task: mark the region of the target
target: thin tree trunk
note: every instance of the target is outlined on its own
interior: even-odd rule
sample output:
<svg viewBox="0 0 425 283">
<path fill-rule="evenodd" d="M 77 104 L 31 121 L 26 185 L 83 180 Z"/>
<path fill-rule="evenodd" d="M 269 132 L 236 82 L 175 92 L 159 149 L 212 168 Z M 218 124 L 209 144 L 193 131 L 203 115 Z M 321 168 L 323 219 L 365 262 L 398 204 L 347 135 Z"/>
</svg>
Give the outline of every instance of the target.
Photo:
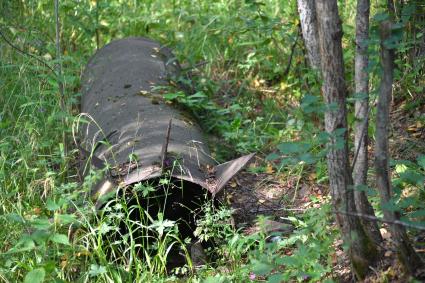
<svg viewBox="0 0 425 283">
<path fill-rule="evenodd" d="M 392 91 L 394 64 L 394 50 L 386 47 L 385 42 L 391 35 L 391 21 L 386 21 L 380 24 L 381 36 L 381 63 L 383 71 L 381 81 L 377 106 L 376 129 L 376 139 L 375 164 L 377 179 L 377 185 L 380 195 L 385 219 L 392 222 L 400 220 L 400 213 L 384 208 L 391 202 L 392 190 L 390 178 L 389 157 L 389 149 L 388 138 L 390 117 L 389 116 Z M 425 265 L 413 248 L 410 242 L 405 229 L 402 225 L 391 224 L 391 229 L 394 241 L 396 242 L 400 261 L 410 274 L 414 274 L 420 268 Z"/>
<path fill-rule="evenodd" d="M 61 54 L 60 39 L 60 30 L 59 7 L 59 0 L 54 0 L 55 25 L 56 35 L 55 41 L 56 45 L 56 56 L 57 62 L 56 67 L 56 71 L 58 83 L 58 87 L 60 95 L 60 104 L 61 110 L 64 114 L 66 112 L 66 108 L 65 99 L 63 79 L 62 72 Z M 64 155 L 67 156 L 67 139 L 65 130 L 63 130 L 62 136 L 64 149 Z M 62 118 L 62 122 L 64 129 L 67 123 L 66 118 Z"/>
<path fill-rule="evenodd" d="M 309 64 L 313 69 L 320 70 L 320 58 L 319 43 L 317 27 L 317 22 L 316 9 L 314 4 L 314 0 L 297 0 L 299 14 L 300 16 L 300 20 L 303 37 L 308 56 Z"/>
<path fill-rule="evenodd" d="M 367 70 L 368 64 L 368 50 L 369 28 L 370 0 L 357 0 L 356 28 L 356 45 L 355 68 L 355 94 L 361 97 L 356 98 L 355 107 L 355 116 L 356 118 L 354 135 L 355 137 L 355 157 L 353 171 L 353 177 L 355 188 L 354 194 L 355 198 L 356 208 L 359 213 L 367 215 L 375 216 L 373 208 L 369 202 L 365 191 L 359 188 L 367 186 L 368 158 L 368 134 L 369 90 L 369 75 Z M 365 221 L 367 220 L 361 220 L 367 234 L 378 244 L 383 241 L 379 230 L 377 222 Z"/>
<path fill-rule="evenodd" d="M 352 177 L 348 157 L 346 100 L 347 92 L 344 76 L 344 70 L 341 39 L 343 34 L 336 0 L 316 0 L 316 6 L 321 59 L 321 65 L 323 82 L 322 89 L 326 104 L 331 108 L 325 114 L 325 128 L 331 137 L 328 146 L 327 160 L 331 193 L 337 221 L 340 227 L 344 242 L 348 247 L 348 255 L 351 261 L 353 271 L 358 279 L 363 279 L 367 273 L 370 265 L 374 264 L 376 256 L 376 246 L 365 232 L 359 218 L 345 213 L 339 213 L 337 211 L 356 212 Z"/>
<path fill-rule="evenodd" d="M 96 26 L 95 30 L 96 46 L 96 50 L 99 50 L 100 43 L 100 39 L 99 22 L 99 1 L 101 0 L 95 0 L 95 10 Z"/>
</svg>

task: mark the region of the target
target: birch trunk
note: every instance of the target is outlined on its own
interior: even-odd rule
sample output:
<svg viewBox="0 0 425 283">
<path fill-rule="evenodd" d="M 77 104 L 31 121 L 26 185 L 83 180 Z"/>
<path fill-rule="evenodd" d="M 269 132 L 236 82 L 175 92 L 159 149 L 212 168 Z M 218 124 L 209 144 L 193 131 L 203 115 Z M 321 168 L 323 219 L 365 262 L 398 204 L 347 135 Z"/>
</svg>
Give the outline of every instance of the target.
<svg viewBox="0 0 425 283">
<path fill-rule="evenodd" d="M 303 38 L 307 52 L 309 64 L 313 69 L 320 70 L 320 58 L 319 43 L 317 27 L 317 22 L 316 9 L 314 4 L 314 0 L 297 0 L 299 14 Z"/>
<path fill-rule="evenodd" d="M 381 55 L 382 75 L 377 106 L 376 129 L 376 139 L 375 162 L 377 185 L 380 195 L 385 219 L 392 222 L 400 220 L 400 214 L 392 210 L 385 209 L 386 205 L 391 202 L 392 192 L 389 163 L 389 145 L 388 141 L 390 116 L 389 117 L 392 94 L 393 75 L 394 67 L 394 50 L 386 47 L 385 42 L 391 35 L 391 22 L 385 21 L 380 25 L 381 35 Z M 393 239 L 397 245 L 398 254 L 400 261 L 409 273 L 414 275 L 416 271 L 425 265 L 411 245 L 404 226 L 395 224 L 391 224 L 391 228 Z"/>
<path fill-rule="evenodd" d="M 355 188 L 354 194 L 357 211 L 362 214 L 375 216 L 373 208 L 369 202 L 366 194 L 364 190 L 359 189 L 367 185 L 368 159 L 368 129 L 369 95 L 369 75 L 367 70 L 368 64 L 368 50 L 369 28 L 370 0 L 357 0 L 356 28 L 356 44 L 355 67 L 355 92 L 358 97 L 355 103 L 355 115 L 356 119 L 354 132 L 355 140 L 355 157 L 353 171 L 353 177 Z M 379 230 L 377 222 L 369 221 L 362 219 L 361 221 L 367 234 L 378 244 L 383 241 Z"/>
<path fill-rule="evenodd" d="M 329 109 L 325 114 L 325 128 L 331 138 L 328 144 L 327 160 L 332 201 L 336 214 L 336 218 L 344 241 L 348 248 L 347 252 L 351 261 L 352 269 L 358 279 L 363 279 L 367 273 L 370 265 L 374 263 L 376 256 L 376 247 L 374 243 L 365 232 L 359 218 L 347 213 L 356 211 L 352 177 L 348 157 L 346 101 L 347 91 L 345 84 L 343 58 L 341 40 L 343 34 L 336 0 L 316 0 L 316 7 L 318 23 L 318 28 L 322 75 L 323 81 L 322 90 L 326 104 L 334 109 Z"/>
</svg>

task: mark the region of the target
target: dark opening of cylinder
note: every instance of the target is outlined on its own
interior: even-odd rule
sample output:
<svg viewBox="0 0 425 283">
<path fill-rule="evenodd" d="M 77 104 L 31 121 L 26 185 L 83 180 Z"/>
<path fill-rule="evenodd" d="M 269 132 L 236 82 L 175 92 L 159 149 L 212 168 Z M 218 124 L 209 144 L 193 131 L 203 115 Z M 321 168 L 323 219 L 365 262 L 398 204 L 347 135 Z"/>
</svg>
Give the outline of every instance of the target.
<svg viewBox="0 0 425 283">
<path fill-rule="evenodd" d="M 142 258 L 163 252 L 161 248 L 170 249 L 165 253 L 168 269 L 185 265 L 191 255 L 190 246 L 195 243 L 199 245 L 199 240 L 194 234 L 197 222 L 203 214 L 202 206 L 212 202 L 212 197 L 208 192 L 197 184 L 171 177 L 163 177 L 140 182 L 118 190 L 113 198 L 103 204 L 101 210 L 105 224 L 112 227 L 105 235 L 109 245 L 111 255 L 121 255 L 128 256 L 132 245 L 138 257 Z M 203 248 L 211 247 L 211 243 L 202 243 Z"/>
</svg>

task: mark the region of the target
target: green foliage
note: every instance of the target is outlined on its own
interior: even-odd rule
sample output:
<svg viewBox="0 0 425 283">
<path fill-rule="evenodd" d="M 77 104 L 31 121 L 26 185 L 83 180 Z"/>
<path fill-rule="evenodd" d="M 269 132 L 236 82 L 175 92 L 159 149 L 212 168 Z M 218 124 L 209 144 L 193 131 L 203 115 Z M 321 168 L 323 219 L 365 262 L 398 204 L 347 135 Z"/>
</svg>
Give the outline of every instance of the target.
<svg viewBox="0 0 425 283">
<path fill-rule="evenodd" d="M 318 209 L 309 209 L 303 215 L 286 217 L 296 228 L 295 233 L 287 236 L 276 233 L 269 235 L 265 234 L 263 230 L 250 235 L 244 235 L 234 231 L 232 236 L 229 235 L 219 242 L 220 262 L 226 262 L 228 271 L 219 275 L 210 276 L 206 280 L 222 280 L 219 282 L 245 282 L 257 279 L 264 279 L 268 282 L 286 282 L 294 280 L 301 282 L 308 281 L 315 282 L 325 279 L 330 273 L 332 264 L 331 257 L 333 249 L 332 245 L 337 235 L 337 231 L 335 227 L 330 226 L 331 208 L 329 204 L 324 204 Z M 259 219 L 261 228 L 261 222 L 266 219 Z"/>
<path fill-rule="evenodd" d="M 233 235 L 235 231 L 234 230 L 229 222 L 232 216 L 232 211 L 223 207 L 216 210 L 211 202 L 204 207 L 204 211 L 205 215 L 202 219 L 198 220 L 197 227 L 195 231 L 195 236 L 198 236 L 201 241 L 207 241 L 213 238 L 216 243 L 221 243 Z"/>
<path fill-rule="evenodd" d="M 391 203 L 387 205 L 392 206 L 390 209 L 403 212 L 404 216 L 402 220 L 409 224 L 414 224 L 425 227 L 425 205 L 423 201 L 425 197 L 425 190 L 424 186 L 425 178 L 425 168 L 424 164 L 425 156 L 422 155 L 418 157 L 416 162 L 404 160 L 392 161 L 397 176 L 392 181 L 392 186 L 393 184 L 395 194 Z"/>
<path fill-rule="evenodd" d="M 296 279 L 299 282 L 310 281 L 315 282 L 323 279 L 331 270 L 332 262 L 331 264 L 330 256 L 333 250 L 332 244 L 337 234 L 335 228 L 330 226 L 329 222 L 331 214 L 330 204 L 326 204 L 319 209 L 314 209 L 308 210 L 300 217 L 288 217 L 287 220 L 291 221 L 296 228 L 295 233 L 285 238 L 279 236 L 272 238 L 270 243 L 265 244 L 263 248 L 253 252 L 250 256 L 250 267 L 256 275 L 267 277 L 267 282 L 285 282 Z M 292 255 L 286 255 L 285 251 L 291 251 Z"/>
<path fill-rule="evenodd" d="M 44 281 L 45 273 L 45 272 L 44 268 L 36 268 L 38 269 L 34 269 L 31 271 L 25 276 L 24 283 L 40 283 Z"/>
</svg>

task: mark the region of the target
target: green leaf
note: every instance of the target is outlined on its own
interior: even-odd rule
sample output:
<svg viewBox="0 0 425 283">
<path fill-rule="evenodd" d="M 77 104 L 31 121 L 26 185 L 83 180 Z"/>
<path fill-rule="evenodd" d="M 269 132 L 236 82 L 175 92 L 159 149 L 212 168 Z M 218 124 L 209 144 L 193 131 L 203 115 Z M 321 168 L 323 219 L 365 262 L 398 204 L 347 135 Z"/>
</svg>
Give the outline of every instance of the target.
<svg viewBox="0 0 425 283">
<path fill-rule="evenodd" d="M 38 268 L 31 271 L 25 276 L 24 283 L 40 283 L 44 281 L 45 276 L 45 272 L 44 268 Z"/>
<path fill-rule="evenodd" d="M 24 234 L 19 240 L 17 244 L 8 251 L 7 250 L 8 255 L 10 253 L 17 253 L 31 250 L 35 248 L 35 243 L 31 236 L 27 234 Z"/>
<path fill-rule="evenodd" d="M 46 206 L 49 211 L 54 211 L 60 208 L 61 207 L 57 204 L 56 204 L 54 200 L 49 198 L 48 200 L 47 198 L 47 201 Z"/>
<path fill-rule="evenodd" d="M 312 164 L 316 162 L 316 158 L 314 158 L 314 156 L 312 154 L 308 153 L 304 153 L 302 154 L 298 157 L 300 161 L 302 161 L 306 163 L 307 164 Z"/>
<path fill-rule="evenodd" d="M 195 94 L 189 96 L 189 98 L 196 98 L 194 99 L 201 98 L 207 98 L 208 96 L 204 93 L 202 91 L 198 91 L 200 92 L 196 92 Z"/>
<path fill-rule="evenodd" d="M 164 99 L 169 101 L 182 97 L 186 96 L 185 95 L 183 92 L 178 92 L 174 93 L 170 93 L 163 95 L 163 97 Z"/>
<path fill-rule="evenodd" d="M 303 97 L 302 102 L 300 106 L 303 108 L 310 105 L 315 103 L 319 101 L 319 97 L 312 95 L 308 95 L 308 94 Z"/>
<path fill-rule="evenodd" d="M 296 142 L 286 142 L 279 144 L 277 147 L 281 152 L 285 154 L 297 153 L 306 152 L 309 148 L 310 150 L 310 145 L 306 143 Z"/>
<path fill-rule="evenodd" d="M 388 19 L 389 17 L 390 16 L 386 13 L 377 13 L 373 18 L 374 21 L 380 22 Z"/>
<path fill-rule="evenodd" d="M 224 276 L 217 274 L 214 276 L 210 276 L 206 278 L 201 282 L 206 283 L 220 283 L 225 282 L 225 278 L 226 279 Z"/>
<path fill-rule="evenodd" d="M 39 219 L 34 219 L 31 223 L 31 225 L 33 228 L 42 230 L 43 229 L 45 230 L 50 228 L 52 224 L 50 223 L 49 219 L 45 218 L 41 218 Z"/>
<path fill-rule="evenodd" d="M 419 185 L 423 184 L 424 180 L 425 180 L 425 176 L 414 171 L 410 170 L 409 170 L 400 174 L 400 178 L 404 181 L 410 184 L 415 185 Z"/>
<path fill-rule="evenodd" d="M 397 163 L 399 164 L 395 164 L 395 171 L 399 174 L 404 172 L 409 168 L 405 165 L 407 164 L 401 163 Z"/>
<path fill-rule="evenodd" d="M 254 259 L 252 262 L 253 264 L 253 272 L 257 275 L 266 275 L 270 273 L 273 269 L 273 268 L 270 264 L 262 262 L 259 261 Z"/>
<path fill-rule="evenodd" d="M 271 161 L 279 159 L 280 156 L 276 153 L 270 153 L 270 154 L 266 156 L 266 161 Z"/>
<path fill-rule="evenodd" d="M 21 224 L 24 224 L 25 223 L 25 219 L 20 215 L 15 213 L 11 213 L 6 215 L 6 219 L 13 222 Z"/>
<path fill-rule="evenodd" d="M 52 260 L 48 260 L 50 261 L 45 262 L 43 266 L 46 272 L 49 273 L 54 272 L 56 268 L 56 261 Z"/>
<path fill-rule="evenodd" d="M 425 217 L 425 210 L 423 209 L 421 210 L 415 211 L 410 214 L 409 216 L 413 218 L 420 217 Z"/>
<path fill-rule="evenodd" d="M 334 130 L 332 134 L 337 137 L 341 137 L 345 134 L 346 130 L 346 128 L 338 128 Z"/>
<path fill-rule="evenodd" d="M 161 238 L 165 230 L 174 226 L 175 225 L 175 221 L 172 221 L 167 219 L 163 220 L 163 215 L 162 213 L 158 213 L 158 220 L 156 220 L 148 227 L 150 228 L 154 228 L 158 233 Z"/>
<path fill-rule="evenodd" d="M 155 191 L 155 188 L 152 186 L 151 185 L 140 182 L 134 186 L 134 190 L 137 191 L 141 191 L 143 197 L 147 197 L 150 193 Z"/>
<path fill-rule="evenodd" d="M 53 235 L 49 238 L 51 241 L 59 244 L 70 245 L 69 241 L 67 236 L 62 234 L 55 234 Z"/>
<path fill-rule="evenodd" d="M 102 223 L 99 228 L 99 232 L 103 235 L 106 234 L 114 229 L 114 227 L 109 225 L 106 223 Z"/>
<path fill-rule="evenodd" d="M 278 274 L 274 274 L 269 277 L 267 281 L 269 283 L 278 283 L 283 282 L 282 279 L 283 279 L 283 275 L 280 273 L 276 273 Z"/>
<path fill-rule="evenodd" d="M 92 264 L 90 267 L 89 275 L 92 277 L 94 277 L 100 275 L 101 275 L 107 272 L 106 268 L 103 266 L 95 264 Z"/>
<path fill-rule="evenodd" d="M 317 113 L 321 113 L 325 110 L 323 102 L 322 104 L 319 97 L 311 95 L 305 95 L 303 98 L 302 102 L 300 105 L 300 107 L 304 113 L 310 113 L 314 112 Z"/>
<path fill-rule="evenodd" d="M 395 200 L 390 200 L 389 202 L 385 203 L 384 202 L 381 206 L 383 210 L 392 211 L 401 211 L 400 207 L 395 204 L 394 201 Z"/>
<path fill-rule="evenodd" d="M 424 170 L 425 168 L 425 155 L 422 155 L 418 157 L 417 160 L 418 165 L 420 165 Z"/>
<path fill-rule="evenodd" d="M 70 224 L 76 222 L 76 218 L 75 215 L 71 214 L 56 214 L 55 217 L 55 221 L 60 223 L 61 225 L 65 225 Z"/>
<path fill-rule="evenodd" d="M 297 266 L 299 265 L 299 261 L 297 257 L 293 256 L 287 256 L 279 259 L 278 264 L 282 265 L 291 266 Z"/>
<path fill-rule="evenodd" d="M 50 233 L 48 231 L 44 230 L 36 230 L 35 232 L 31 234 L 31 239 L 32 239 L 39 245 L 46 244 L 44 243 L 48 240 Z"/>
<path fill-rule="evenodd" d="M 298 161 L 296 159 L 292 158 L 282 158 L 281 162 L 280 162 L 279 166 L 282 168 L 288 165 L 293 165 L 298 163 Z"/>
</svg>

